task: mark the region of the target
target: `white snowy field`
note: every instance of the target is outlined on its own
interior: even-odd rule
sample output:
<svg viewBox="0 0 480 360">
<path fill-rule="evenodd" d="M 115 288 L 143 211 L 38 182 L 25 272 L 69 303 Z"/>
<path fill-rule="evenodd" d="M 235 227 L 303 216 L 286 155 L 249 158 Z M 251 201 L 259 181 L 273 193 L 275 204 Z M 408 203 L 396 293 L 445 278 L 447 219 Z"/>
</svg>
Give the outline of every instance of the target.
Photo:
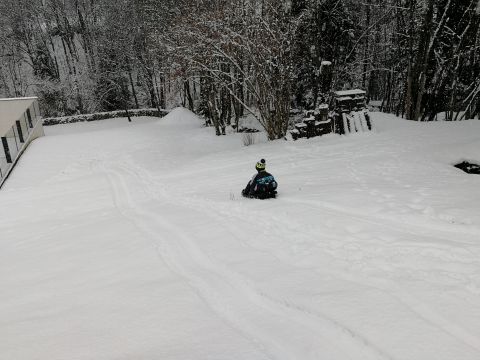
<svg viewBox="0 0 480 360">
<path fill-rule="evenodd" d="M 306 140 L 265 142 L 244 148 L 240 135 L 217 137 L 187 110 L 177 109 L 164 119 L 137 119 L 132 123 L 120 120 L 46 127 L 47 136 L 33 142 L 0 192 L 0 360 L 261 359 L 311 359 L 480 360 L 480 176 L 467 174 L 451 166 L 460 160 L 480 161 L 480 120 L 451 123 L 412 123 L 385 114 L 373 114 L 376 132 L 339 137 L 334 135 Z M 242 198 L 238 195 L 254 172 L 254 164 L 263 156 L 279 184 L 279 199 L 262 201 Z"/>
</svg>

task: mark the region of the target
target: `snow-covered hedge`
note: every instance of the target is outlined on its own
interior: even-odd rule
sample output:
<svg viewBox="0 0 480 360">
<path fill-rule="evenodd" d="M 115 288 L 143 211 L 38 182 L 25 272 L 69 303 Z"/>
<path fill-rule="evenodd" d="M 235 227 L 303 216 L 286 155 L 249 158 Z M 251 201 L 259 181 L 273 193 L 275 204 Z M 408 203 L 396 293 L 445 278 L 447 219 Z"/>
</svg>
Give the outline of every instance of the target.
<svg viewBox="0 0 480 360">
<path fill-rule="evenodd" d="M 43 118 L 43 125 L 47 126 L 52 125 L 65 124 L 72 123 L 89 121 L 93 121 L 116 118 L 125 118 L 126 114 L 124 110 L 116 110 L 118 111 L 105 112 L 90 114 L 82 114 L 62 117 L 50 118 Z M 130 116 L 133 117 L 143 116 L 162 117 L 166 115 L 169 112 L 165 110 L 160 110 L 153 108 L 146 109 L 138 109 L 128 110 Z"/>
</svg>

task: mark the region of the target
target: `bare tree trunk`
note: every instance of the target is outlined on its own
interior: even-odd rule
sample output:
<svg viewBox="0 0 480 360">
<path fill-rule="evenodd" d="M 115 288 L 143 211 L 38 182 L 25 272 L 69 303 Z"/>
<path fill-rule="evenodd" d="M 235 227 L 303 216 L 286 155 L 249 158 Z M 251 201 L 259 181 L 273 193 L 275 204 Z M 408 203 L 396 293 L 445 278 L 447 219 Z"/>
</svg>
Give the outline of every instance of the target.
<svg viewBox="0 0 480 360">
<path fill-rule="evenodd" d="M 165 85 L 166 79 L 165 81 L 165 76 L 162 72 L 160 75 L 160 104 L 159 106 L 164 109 L 166 108 L 166 97 L 165 92 L 166 90 Z"/>
<path fill-rule="evenodd" d="M 190 83 L 188 79 L 185 79 L 184 82 L 184 93 L 188 101 L 188 106 L 189 110 L 194 111 L 194 104 L 192 94 L 191 95 Z"/>
<path fill-rule="evenodd" d="M 132 120 L 130 116 L 130 114 L 128 110 L 127 102 L 125 100 L 124 102 L 124 109 L 129 122 L 133 121 Z"/>
<path fill-rule="evenodd" d="M 128 64 L 128 74 L 131 87 L 132 91 L 132 93 L 135 103 L 136 109 L 139 109 L 139 104 L 137 95 L 133 80 L 132 73 L 130 66 Z"/>
<path fill-rule="evenodd" d="M 209 108 L 209 112 L 211 116 L 215 129 L 216 135 L 219 136 L 221 135 L 219 117 L 215 89 L 214 91 L 213 85 L 210 89 L 209 94 L 209 98 L 208 102 Z"/>
<path fill-rule="evenodd" d="M 420 118 L 422 111 L 422 102 L 425 92 L 425 88 L 428 65 L 433 49 L 434 43 L 436 42 L 437 38 L 445 23 L 447 14 L 450 8 L 451 0 L 448 1 L 445 7 L 444 12 L 433 34 L 432 35 L 431 30 L 433 27 L 434 0 L 428 0 L 427 9 L 424 20 L 422 35 L 419 48 L 419 52 L 417 58 L 418 76 L 417 74 L 419 80 L 415 106 L 415 111 L 413 117 L 414 121 Z"/>
<path fill-rule="evenodd" d="M 236 100 L 232 95 L 231 99 L 234 112 L 235 120 L 235 128 L 237 133 L 239 130 L 239 122 L 241 114 L 240 113 L 240 108 L 242 108 L 242 107 L 238 100 Z"/>
<path fill-rule="evenodd" d="M 368 65 L 367 61 L 369 54 L 370 25 L 370 0 L 366 0 L 366 22 L 365 26 L 367 30 L 367 32 L 365 35 L 365 41 L 363 59 L 363 65 L 362 84 L 362 88 L 366 90 L 366 84 Z M 369 95 L 367 90 L 367 96 Z"/>
<path fill-rule="evenodd" d="M 414 75 L 413 66 L 413 61 L 414 53 L 413 49 L 414 33 L 414 20 L 416 4 L 416 0 L 410 0 L 409 13 L 410 18 L 408 35 L 409 37 L 408 41 L 409 51 L 410 56 L 408 60 L 407 81 L 406 90 L 404 99 L 405 103 L 405 107 L 404 107 L 407 119 L 413 119 L 412 109 L 413 105 L 413 86 L 414 81 L 413 79 Z M 397 115 L 398 117 L 398 110 Z"/>
</svg>

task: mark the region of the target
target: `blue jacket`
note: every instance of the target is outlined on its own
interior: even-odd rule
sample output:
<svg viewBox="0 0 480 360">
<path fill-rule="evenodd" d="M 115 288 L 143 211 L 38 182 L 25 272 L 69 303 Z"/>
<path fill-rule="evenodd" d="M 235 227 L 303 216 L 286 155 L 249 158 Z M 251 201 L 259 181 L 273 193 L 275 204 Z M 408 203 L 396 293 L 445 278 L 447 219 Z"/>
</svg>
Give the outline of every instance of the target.
<svg viewBox="0 0 480 360">
<path fill-rule="evenodd" d="M 276 181 L 272 175 L 264 170 L 254 175 L 245 188 L 242 193 L 246 196 L 256 197 L 266 195 L 273 195 L 276 193 L 276 189 L 278 185 Z"/>
</svg>

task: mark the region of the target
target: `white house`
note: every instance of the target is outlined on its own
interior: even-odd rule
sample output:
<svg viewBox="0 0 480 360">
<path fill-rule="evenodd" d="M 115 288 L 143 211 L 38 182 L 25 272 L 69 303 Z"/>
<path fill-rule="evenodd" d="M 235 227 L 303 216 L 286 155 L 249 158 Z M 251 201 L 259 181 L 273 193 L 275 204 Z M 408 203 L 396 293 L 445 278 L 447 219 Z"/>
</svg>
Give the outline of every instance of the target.
<svg viewBox="0 0 480 360">
<path fill-rule="evenodd" d="M 38 104 L 38 99 L 34 97 L 22 98 L 0 99 L 0 186 L 2 185 L 16 162 L 29 143 L 36 138 L 44 135 L 40 112 Z"/>
</svg>

